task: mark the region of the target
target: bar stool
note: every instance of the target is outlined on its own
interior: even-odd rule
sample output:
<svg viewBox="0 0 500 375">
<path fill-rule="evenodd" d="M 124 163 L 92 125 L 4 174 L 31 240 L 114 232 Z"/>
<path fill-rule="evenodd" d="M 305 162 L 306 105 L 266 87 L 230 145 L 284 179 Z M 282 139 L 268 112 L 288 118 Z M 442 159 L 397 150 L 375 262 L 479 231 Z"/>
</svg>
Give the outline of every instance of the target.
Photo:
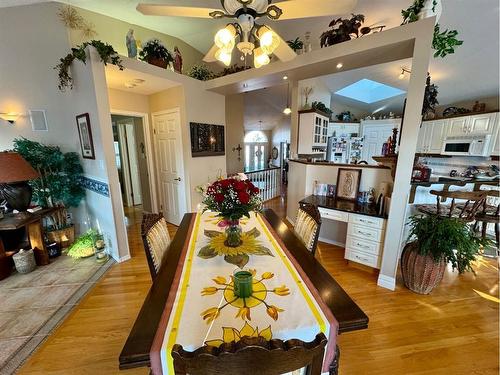
<svg viewBox="0 0 500 375">
<path fill-rule="evenodd" d="M 500 204 L 499 200 L 500 196 L 500 191 L 496 190 L 485 190 L 487 197 L 491 197 L 496 198 L 495 205 L 489 205 L 487 201 L 485 200 L 482 210 L 478 211 L 475 216 L 476 223 L 475 228 L 480 223 L 482 224 L 481 233 L 482 238 L 485 239 L 487 234 L 487 224 L 494 224 L 495 237 L 496 245 L 496 255 L 500 257 Z"/>
</svg>

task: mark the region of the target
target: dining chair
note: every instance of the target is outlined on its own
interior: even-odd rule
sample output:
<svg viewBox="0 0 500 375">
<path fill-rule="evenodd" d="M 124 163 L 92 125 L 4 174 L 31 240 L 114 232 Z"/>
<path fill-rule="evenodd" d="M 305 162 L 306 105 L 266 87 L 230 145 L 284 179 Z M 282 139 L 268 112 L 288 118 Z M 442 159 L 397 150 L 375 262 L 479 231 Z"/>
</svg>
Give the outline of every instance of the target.
<svg viewBox="0 0 500 375">
<path fill-rule="evenodd" d="M 496 190 L 485 190 L 487 197 L 491 197 L 495 200 L 494 204 L 488 204 L 487 199 L 484 203 L 482 209 L 477 212 L 475 216 L 476 224 L 482 223 L 481 233 L 481 237 L 485 239 L 487 235 L 487 224 L 494 224 L 495 237 L 496 245 L 496 255 L 499 256 L 500 254 L 500 204 L 500 191 Z"/>
<path fill-rule="evenodd" d="M 300 203 L 294 226 L 294 230 L 306 247 L 314 255 L 316 251 L 319 234 L 321 226 L 321 214 L 316 206 L 308 203 Z"/>
<path fill-rule="evenodd" d="M 467 222 L 474 222 L 476 213 L 479 211 L 486 201 L 487 191 L 446 191 L 448 190 L 441 191 L 431 190 L 429 193 L 436 196 L 436 204 L 422 204 L 416 205 L 416 209 L 420 212 L 427 214 L 443 217 L 455 218 Z M 441 201 L 445 202 L 451 197 L 451 204 L 442 204 Z M 459 203 L 455 202 L 460 199 Z M 464 204 L 460 202 L 465 201 Z"/>
<path fill-rule="evenodd" d="M 168 250 L 170 243 L 170 238 L 166 221 L 162 214 L 144 214 L 143 217 L 141 227 L 141 234 L 151 276 L 154 281 L 164 258 Z"/>
<path fill-rule="evenodd" d="M 177 344 L 173 346 L 172 355 L 174 362 L 174 371 L 176 375 L 252 375 L 256 374 L 263 375 L 275 375 L 288 373 L 309 366 L 309 375 L 317 375 L 321 373 L 327 339 L 324 334 L 320 332 L 312 342 L 306 342 L 296 339 L 292 339 L 285 341 L 274 339 L 268 341 L 261 337 L 242 337 L 240 341 L 222 344 L 220 347 L 204 346 L 192 352 L 185 351 L 182 346 Z"/>
</svg>

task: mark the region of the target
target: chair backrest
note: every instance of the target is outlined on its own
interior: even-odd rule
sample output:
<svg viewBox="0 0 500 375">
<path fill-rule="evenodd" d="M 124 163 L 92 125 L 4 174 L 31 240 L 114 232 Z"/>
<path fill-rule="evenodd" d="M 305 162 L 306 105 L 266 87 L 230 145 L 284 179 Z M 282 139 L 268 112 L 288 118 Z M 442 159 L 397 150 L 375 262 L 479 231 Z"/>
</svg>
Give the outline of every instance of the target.
<svg viewBox="0 0 500 375">
<path fill-rule="evenodd" d="M 294 229 L 295 232 L 300 238 L 308 250 L 314 254 L 316 250 L 321 224 L 321 215 L 317 207 L 314 205 L 306 203 L 300 203 L 295 222 Z"/>
<path fill-rule="evenodd" d="M 500 190 L 483 190 L 486 194 L 486 198 L 483 207 L 482 214 L 489 216 L 496 217 L 500 216 Z M 487 198 L 492 198 L 493 201 L 492 204 L 496 204 L 496 208 L 495 212 L 488 212 L 487 208 L 489 203 Z"/>
<path fill-rule="evenodd" d="M 144 214 L 143 216 L 141 228 L 141 234 L 146 255 L 152 279 L 154 280 L 162 263 L 163 258 L 164 258 L 170 244 L 170 237 L 168 231 L 167 224 L 162 214 Z"/>
<path fill-rule="evenodd" d="M 473 221 L 478 210 L 482 208 L 486 201 L 487 191 L 439 191 L 431 190 L 429 194 L 435 195 L 437 200 L 436 207 L 438 216 L 456 217 L 459 219 L 466 221 Z M 444 210 L 441 206 L 441 197 L 445 200 L 451 197 L 452 201 L 449 210 Z M 456 204 L 456 199 L 465 200 L 465 204 L 459 206 L 458 208 Z"/>
<path fill-rule="evenodd" d="M 312 342 L 305 342 L 295 339 L 284 341 L 275 339 L 268 341 L 261 337 L 242 337 L 240 341 L 224 344 L 218 348 L 210 346 L 204 346 L 192 352 L 185 351 L 181 345 L 174 345 L 172 351 L 175 374 L 180 375 L 252 375 L 256 374 L 263 375 L 275 375 L 287 373 L 310 365 L 310 375 L 317 375 L 321 374 L 325 346 L 327 342 L 325 335 L 320 332 Z"/>
</svg>

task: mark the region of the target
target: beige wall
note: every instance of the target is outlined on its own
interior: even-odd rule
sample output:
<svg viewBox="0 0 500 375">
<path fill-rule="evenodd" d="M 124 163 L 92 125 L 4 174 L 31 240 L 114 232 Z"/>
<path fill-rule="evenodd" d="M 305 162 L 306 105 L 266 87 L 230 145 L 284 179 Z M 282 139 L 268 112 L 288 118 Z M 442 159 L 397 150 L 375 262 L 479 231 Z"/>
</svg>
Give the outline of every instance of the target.
<svg viewBox="0 0 500 375">
<path fill-rule="evenodd" d="M 110 105 L 110 109 L 113 110 L 126 111 L 131 112 L 148 113 L 150 112 L 149 107 L 149 97 L 146 95 L 142 95 L 115 89 L 108 89 L 108 93 Z"/>
<path fill-rule="evenodd" d="M 230 95 L 225 97 L 225 104 L 226 108 L 225 111 L 227 127 L 226 128 L 226 155 L 227 173 L 230 174 L 241 172 L 244 168 L 244 136 L 245 132 L 244 127 L 244 95 L 240 94 L 235 95 Z M 238 151 L 232 151 L 233 148 L 238 147 L 238 143 L 242 149 L 240 152 L 240 160 L 238 160 Z"/>
<path fill-rule="evenodd" d="M 500 109 L 499 102 L 499 97 L 485 97 L 483 98 L 478 98 L 460 102 L 441 105 L 436 108 L 436 113 L 440 116 L 445 109 L 451 106 L 455 106 L 459 108 L 462 107 L 472 110 L 476 100 L 482 103 L 486 103 L 486 111 L 492 111 Z M 439 96 L 438 99 L 439 101 Z"/>
<path fill-rule="evenodd" d="M 143 43 L 150 39 L 155 38 L 161 40 L 168 49 L 172 52 L 177 45 L 183 57 L 183 72 L 187 72 L 193 64 L 200 63 L 203 57 L 202 53 L 197 50 L 178 38 L 151 30 L 106 16 L 83 9 L 78 8 L 79 13 L 86 21 L 95 25 L 94 29 L 98 34 L 91 39 L 101 40 L 112 45 L 119 54 L 127 56 L 127 50 L 125 42 L 126 35 L 130 28 L 134 29 L 134 34 L 135 38 Z M 78 45 L 90 38 L 84 38 L 80 30 L 70 30 L 70 38 L 73 45 Z"/>
</svg>

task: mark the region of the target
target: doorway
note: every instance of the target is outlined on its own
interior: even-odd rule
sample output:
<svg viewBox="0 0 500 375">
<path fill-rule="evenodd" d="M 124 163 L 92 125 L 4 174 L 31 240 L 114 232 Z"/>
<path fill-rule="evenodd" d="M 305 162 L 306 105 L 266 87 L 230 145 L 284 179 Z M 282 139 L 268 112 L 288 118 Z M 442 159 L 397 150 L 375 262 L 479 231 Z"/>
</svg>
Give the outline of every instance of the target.
<svg viewBox="0 0 500 375">
<path fill-rule="evenodd" d="M 143 118 L 139 117 L 123 115 L 111 115 L 112 120 L 114 149 L 116 164 L 118 169 L 119 181 L 121 189 L 123 203 L 125 207 L 139 209 L 142 211 L 153 212 L 151 188 L 150 178 L 148 170 L 148 160 Z"/>
</svg>

